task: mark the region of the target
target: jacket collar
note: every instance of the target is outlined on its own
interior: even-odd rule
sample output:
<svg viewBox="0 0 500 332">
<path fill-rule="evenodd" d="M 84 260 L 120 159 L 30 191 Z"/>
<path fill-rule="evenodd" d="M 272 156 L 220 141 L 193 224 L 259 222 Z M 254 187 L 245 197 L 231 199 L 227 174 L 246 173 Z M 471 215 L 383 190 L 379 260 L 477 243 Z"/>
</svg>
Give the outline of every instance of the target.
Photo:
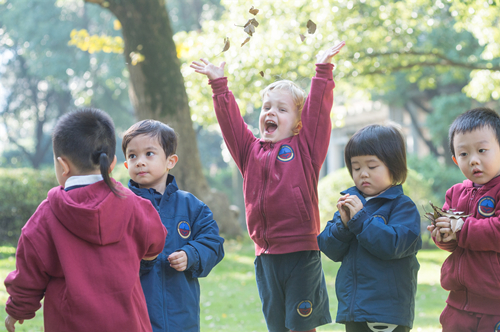
<svg viewBox="0 0 500 332">
<path fill-rule="evenodd" d="M 482 186 L 477 188 L 492 189 L 490 188 L 497 186 L 499 183 L 500 185 L 500 176 L 497 176 Z M 463 185 L 467 188 L 471 188 L 474 187 L 474 183 L 471 180 L 467 179 L 463 181 Z"/>
<path fill-rule="evenodd" d="M 383 198 L 391 200 L 396 198 L 404 194 L 403 190 L 402 185 L 397 185 L 391 187 L 379 195 L 373 198 Z M 353 186 L 354 187 L 349 188 L 346 190 L 341 192 L 341 194 L 345 195 L 346 194 L 355 195 L 359 197 L 362 201 L 366 201 L 366 199 L 363 195 L 361 191 L 359 191 L 357 187 Z"/>
<path fill-rule="evenodd" d="M 157 193 L 156 189 L 139 188 L 139 184 L 134 181 L 130 178 L 128 185 L 129 189 L 132 190 L 135 194 L 139 196 L 144 197 L 148 195 L 148 193 Z M 163 196 L 169 196 L 178 190 L 178 186 L 177 186 L 175 178 L 173 175 L 169 174 L 166 181 L 167 185 L 164 193 Z"/>
</svg>

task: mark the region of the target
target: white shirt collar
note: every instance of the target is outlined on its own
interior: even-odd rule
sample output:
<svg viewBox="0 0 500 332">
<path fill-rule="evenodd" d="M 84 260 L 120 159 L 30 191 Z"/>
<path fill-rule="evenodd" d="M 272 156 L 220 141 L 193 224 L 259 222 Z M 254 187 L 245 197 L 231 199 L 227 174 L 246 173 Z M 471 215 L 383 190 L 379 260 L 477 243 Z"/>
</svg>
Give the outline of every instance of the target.
<svg viewBox="0 0 500 332">
<path fill-rule="evenodd" d="M 80 186 L 89 185 L 97 182 L 103 180 L 103 178 L 101 174 L 92 174 L 90 175 L 72 176 L 66 180 L 65 185 L 64 187 L 67 188 L 75 186 Z"/>
</svg>

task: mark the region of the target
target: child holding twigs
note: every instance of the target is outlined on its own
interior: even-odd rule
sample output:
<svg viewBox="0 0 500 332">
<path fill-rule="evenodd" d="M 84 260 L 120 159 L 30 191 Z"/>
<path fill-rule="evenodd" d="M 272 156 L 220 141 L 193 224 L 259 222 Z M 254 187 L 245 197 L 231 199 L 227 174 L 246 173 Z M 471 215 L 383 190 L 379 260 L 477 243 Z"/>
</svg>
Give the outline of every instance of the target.
<svg viewBox="0 0 500 332">
<path fill-rule="evenodd" d="M 335 281 L 338 304 L 336 322 L 345 324 L 347 332 L 393 331 L 398 332 L 410 331 L 413 323 L 419 264 L 416 257 L 417 252 L 422 246 L 420 234 L 420 215 L 415 205 L 410 198 L 404 195 L 402 185 L 407 175 L 406 155 L 404 139 L 399 131 L 391 126 L 370 125 L 361 129 L 352 136 L 345 148 L 345 161 L 355 186 L 343 191 L 337 203 L 338 210 L 318 238 L 319 248 L 333 261 L 342 262 Z"/>
<path fill-rule="evenodd" d="M 207 76 L 212 87 L 215 110 L 225 142 L 243 177 L 248 232 L 255 244 L 256 259 L 255 264 L 257 284 L 267 325 L 269 331 L 315 331 L 316 327 L 331 322 L 327 293 L 316 236 L 319 234 L 320 227 L 317 188 L 319 172 L 327 153 L 331 128 L 330 114 L 333 102 L 333 71 L 332 59 L 346 43 L 341 43 L 317 55 L 316 75 L 312 80 L 310 93 L 306 100 L 304 91 L 291 81 L 276 81 L 263 90 L 263 103 L 259 121 L 261 140 L 255 137 L 244 122 L 232 93 L 228 90 L 223 63 L 218 67 L 203 59 L 199 62 L 194 62 L 190 65 L 197 72 Z"/>
<path fill-rule="evenodd" d="M 22 229 L 16 254 L 16 270 L 8 275 L 5 281 L 6 290 L 10 295 L 6 305 L 7 317 L 5 321 L 7 331 L 14 332 L 17 320 L 21 325 L 25 319 L 31 319 L 41 306 L 40 301 L 44 298 L 44 326 L 46 331 L 117 331 L 152 331 L 139 278 L 139 266 L 142 259 L 154 259 L 162 250 L 165 242 L 166 232 L 156 211 L 148 201 L 138 197 L 109 176 L 116 163 L 115 149 L 116 145 L 114 126 L 110 117 L 102 111 L 94 109 L 83 109 L 66 114 L 57 123 L 53 132 L 54 161 L 57 180 L 61 186 L 50 190 L 47 197 Z"/>
<path fill-rule="evenodd" d="M 466 112 L 455 119 L 449 130 L 449 141 L 453 160 L 467 179 L 451 187 L 446 193 L 446 198 L 443 210 L 453 209 L 464 213 L 463 223 L 454 224 L 447 215 L 436 219 L 435 224 L 428 227 L 437 246 L 452 253 L 444 263 L 441 270 L 441 286 L 450 292 L 445 309 L 439 318 L 444 332 L 479 331 L 498 331 L 500 324 L 500 211 L 498 204 L 500 199 L 500 116 L 494 111 L 487 108 L 477 108 Z"/>
</svg>

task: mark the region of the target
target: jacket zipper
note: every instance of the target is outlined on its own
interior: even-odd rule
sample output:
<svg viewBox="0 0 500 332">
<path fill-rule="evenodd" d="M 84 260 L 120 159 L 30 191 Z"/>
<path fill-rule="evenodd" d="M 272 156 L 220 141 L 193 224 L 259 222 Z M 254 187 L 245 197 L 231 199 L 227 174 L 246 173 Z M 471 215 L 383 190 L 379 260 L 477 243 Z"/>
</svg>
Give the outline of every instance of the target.
<svg viewBox="0 0 500 332">
<path fill-rule="evenodd" d="M 352 261 L 353 285 L 353 289 L 351 301 L 350 306 L 349 313 L 347 321 L 354 321 L 354 306 L 356 297 L 357 287 L 357 281 L 356 266 L 357 246 L 356 244 Z"/>
<path fill-rule="evenodd" d="M 264 253 L 268 254 L 269 244 L 266 238 L 267 232 L 267 222 L 265 213 L 264 208 L 264 196 L 266 188 L 268 175 L 268 167 L 271 151 L 267 153 L 264 171 L 264 182 L 261 193 L 260 206 L 261 204 L 261 214 L 263 218 L 264 224 L 263 238 L 266 244 L 265 250 Z M 273 145 L 271 145 L 272 149 Z"/>
<path fill-rule="evenodd" d="M 459 282 L 463 285 L 465 285 L 465 281 L 462 277 L 462 258 L 464 253 L 463 249 L 462 251 L 459 258 L 458 267 L 458 278 Z M 469 211 L 466 212 L 474 211 L 474 207 L 473 204 L 475 196 L 478 190 L 477 188 L 473 188 L 472 190 L 471 197 L 469 203 Z M 465 288 L 465 302 L 463 307 L 464 311 L 465 309 L 468 305 L 468 295 L 467 288 Z"/>
</svg>

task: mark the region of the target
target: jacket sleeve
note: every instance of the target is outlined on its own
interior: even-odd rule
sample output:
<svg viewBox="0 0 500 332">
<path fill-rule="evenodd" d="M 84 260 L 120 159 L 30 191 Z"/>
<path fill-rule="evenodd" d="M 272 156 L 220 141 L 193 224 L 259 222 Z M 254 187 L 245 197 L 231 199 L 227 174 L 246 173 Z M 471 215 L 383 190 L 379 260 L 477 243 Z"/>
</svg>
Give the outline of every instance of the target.
<svg viewBox="0 0 500 332">
<path fill-rule="evenodd" d="M 441 248 L 440 249 L 452 252 L 457 248 L 458 244 L 455 240 L 447 242 L 438 242 L 435 237 L 432 237 L 433 240 L 437 247 Z M 445 211 L 449 210 L 452 204 L 453 190 L 454 187 L 452 187 L 446 191 L 445 202 L 443 206 L 443 210 Z"/>
<path fill-rule="evenodd" d="M 330 116 L 333 103 L 333 92 L 334 84 L 332 71 L 334 66 L 329 63 L 327 64 L 316 64 L 316 76 L 312 78 L 310 91 L 304 105 L 301 118 L 303 126 L 299 134 L 300 143 L 303 149 L 309 151 L 313 164 L 320 168 L 326 157 L 330 139 L 331 128 L 332 128 Z"/>
<path fill-rule="evenodd" d="M 30 319 L 34 317 L 36 312 L 41 306 L 41 301 L 44 296 L 45 290 L 50 279 L 50 277 L 36 249 L 27 237 L 21 233 L 16 253 L 16 270 L 10 273 L 6 278 L 4 283 L 7 291 L 10 295 L 6 304 L 6 312 L 15 319 Z"/>
<path fill-rule="evenodd" d="M 466 218 L 461 230 L 456 233 L 457 241 L 450 241 L 458 244 L 459 247 L 475 251 L 492 251 L 500 253 L 500 210 L 496 208 L 495 213 L 492 217 L 478 219 L 471 216 Z"/>
<path fill-rule="evenodd" d="M 227 83 L 227 78 L 225 77 L 213 80 L 209 80 L 209 84 L 212 85 L 214 106 L 216 115 L 225 143 L 242 174 L 246 173 L 244 169 L 247 161 L 248 152 L 252 143 L 257 139 L 249 129 L 244 121 L 232 92 L 228 90 Z"/>
<path fill-rule="evenodd" d="M 345 227 L 341 220 L 339 212 L 336 212 L 333 219 L 327 223 L 325 228 L 318 237 L 318 244 L 321 251 L 332 260 L 339 263 L 347 253 L 349 249 L 351 242 L 356 236 Z"/>
<path fill-rule="evenodd" d="M 193 239 L 180 249 L 186 252 L 188 259 L 188 265 L 186 270 L 191 273 L 193 278 L 198 278 L 207 276 L 216 264 L 217 264 L 224 258 L 224 251 L 223 247 L 224 239 L 219 236 L 219 229 L 211 211 L 206 205 L 202 203 L 200 211 L 195 217 L 192 227 Z"/>
<path fill-rule="evenodd" d="M 140 267 L 139 276 L 143 276 L 143 275 L 148 273 L 151 271 L 158 260 L 158 258 L 153 259 L 155 260 L 141 260 Z"/>
<path fill-rule="evenodd" d="M 416 254 L 418 250 L 422 248 L 422 243 L 420 235 L 420 215 L 414 203 L 408 198 L 398 199 L 388 217 L 387 224 L 380 221 L 372 215 L 368 215 L 364 207 L 348 223 L 349 229 L 355 234 L 360 245 L 373 255 L 383 260 L 399 259 Z"/>
</svg>

